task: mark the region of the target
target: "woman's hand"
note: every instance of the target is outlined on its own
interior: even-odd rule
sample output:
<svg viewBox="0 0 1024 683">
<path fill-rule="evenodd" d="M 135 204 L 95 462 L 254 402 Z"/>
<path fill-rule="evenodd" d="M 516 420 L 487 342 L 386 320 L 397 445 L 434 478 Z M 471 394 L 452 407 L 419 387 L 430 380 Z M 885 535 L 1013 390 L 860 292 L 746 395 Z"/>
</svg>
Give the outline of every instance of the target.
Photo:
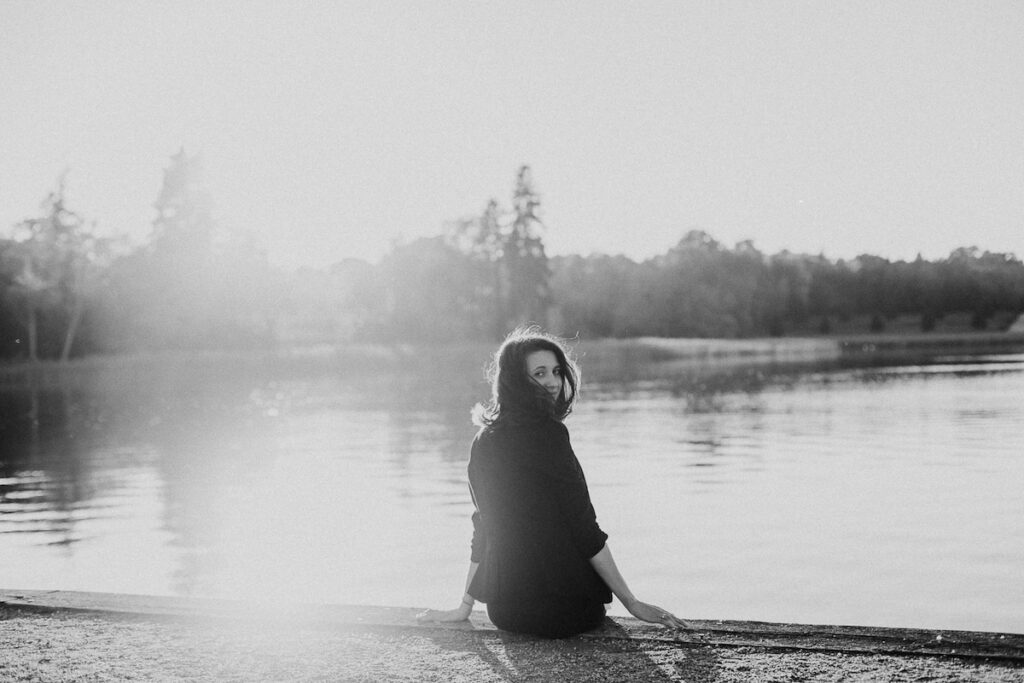
<svg viewBox="0 0 1024 683">
<path fill-rule="evenodd" d="M 674 628 L 691 628 L 683 620 L 679 619 L 669 612 L 657 606 L 637 600 L 633 600 L 630 604 L 625 605 L 627 609 L 633 616 L 642 621 L 661 624 L 667 627 Z"/>
<path fill-rule="evenodd" d="M 458 608 L 450 610 L 427 610 L 415 616 L 418 622 L 428 622 L 447 623 L 464 621 L 468 619 L 472 611 L 472 606 L 463 601 Z"/>
</svg>

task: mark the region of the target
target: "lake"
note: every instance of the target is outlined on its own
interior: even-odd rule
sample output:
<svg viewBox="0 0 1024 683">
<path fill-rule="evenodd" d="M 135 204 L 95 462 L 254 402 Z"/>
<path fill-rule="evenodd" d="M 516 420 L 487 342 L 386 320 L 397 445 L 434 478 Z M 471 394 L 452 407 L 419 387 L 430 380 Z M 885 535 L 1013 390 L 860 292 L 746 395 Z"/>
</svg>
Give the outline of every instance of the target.
<svg viewBox="0 0 1024 683">
<path fill-rule="evenodd" d="M 875 357 L 786 364 L 683 359 L 635 343 L 579 343 L 584 377 L 582 399 L 567 423 L 603 528 L 624 575 L 637 595 L 687 617 L 1024 632 L 1024 353 L 937 356 L 881 362 Z M 8 372 L 0 388 L 0 585 L 6 588 L 80 590 L 359 604 L 454 607 L 460 598 L 468 563 L 471 507 L 466 482 L 470 406 L 488 395 L 482 372 L 489 349 L 473 345 L 423 352 L 407 347 L 288 358 L 179 357 L 86 362 L 40 377 Z"/>
</svg>

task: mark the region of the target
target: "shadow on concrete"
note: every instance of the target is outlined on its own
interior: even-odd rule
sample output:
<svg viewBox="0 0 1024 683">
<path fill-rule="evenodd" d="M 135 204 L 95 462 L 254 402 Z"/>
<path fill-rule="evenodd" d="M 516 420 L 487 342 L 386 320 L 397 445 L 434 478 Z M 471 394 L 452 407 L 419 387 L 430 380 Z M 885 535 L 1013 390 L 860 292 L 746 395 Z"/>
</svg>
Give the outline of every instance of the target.
<svg viewBox="0 0 1024 683">
<path fill-rule="evenodd" d="M 547 639 L 497 630 L 437 629 L 426 636 L 439 651 L 455 654 L 460 658 L 470 657 L 493 673 L 493 679 L 513 683 L 520 681 L 559 680 L 568 682 L 611 681 L 663 682 L 687 680 L 715 681 L 718 667 L 718 656 L 713 648 L 702 646 L 681 646 L 677 644 L 634 638 L 612 619 L 606 619 L 605 625 L 580 637 L 561 639 Z"/>
</svg>

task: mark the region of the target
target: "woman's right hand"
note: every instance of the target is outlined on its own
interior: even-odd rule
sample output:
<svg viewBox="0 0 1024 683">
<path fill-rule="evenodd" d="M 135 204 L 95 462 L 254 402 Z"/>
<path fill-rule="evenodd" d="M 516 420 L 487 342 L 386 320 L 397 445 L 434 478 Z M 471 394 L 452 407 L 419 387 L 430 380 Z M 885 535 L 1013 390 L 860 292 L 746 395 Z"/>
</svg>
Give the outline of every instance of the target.
<svg viewBox="0 0 1024 683">
<path fill-rule="evenodd" d="M 427 610 L 415 616 L 418 622 L 426 622 L 447 623 L 464 621 L 468 619 L 472 611 L 472 607 L 463 601 L 458 608 L 447 610 Z"/>
<path fill-rule="evenodd" d="M 657 606 L 634 599 L 631 603 L 626 605 L 628 611 L 636 618 L 645 622 L 661 624 L 670 628 L 680 628 L 685 629 L 690 627 L 686 622 L 678 618 L 666 610 Z"/>
</svg>

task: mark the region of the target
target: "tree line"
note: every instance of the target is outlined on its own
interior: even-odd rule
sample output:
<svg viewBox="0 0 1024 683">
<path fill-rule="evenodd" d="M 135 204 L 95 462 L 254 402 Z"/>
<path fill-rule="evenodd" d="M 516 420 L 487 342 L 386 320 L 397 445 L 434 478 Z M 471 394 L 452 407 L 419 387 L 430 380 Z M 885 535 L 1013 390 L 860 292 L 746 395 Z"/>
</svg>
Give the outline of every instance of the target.
<svg viewBox="0 0 1024 683">
<path fill-rule="evenodd" d="M 170 159 L 154 206 L 156 214 L 147 239 L 133 246 L 123 238 L 99 237 L 95 227 L 67 206 L 63 177 L 42 204 L 40 215 L 18 223 L 0 245 L 0 357 L 10 359 L 68 358 L 78 355 L 176 349 L 270 349 L 284 345 L 353 342 L 442 342 L 465 339 L 498 339 L 516 325 L 535 321 L 560 334 L 599 337 L 663 336 L 728 338 L 832 333 L 852 319 L 867 319 L 870 331 L 883 331 L 894 319 L 912 317 L 918 330 L 930 332 L 948 315 L 968 316 L 973 329 L 994 328 L 1024 310 L 1024 264 L 1014 255 L 964 247 L 939 260 L 892 261 L 867 254 L 848 260 L 786 252 L 765 255 L 749 240 L 728 248 L 703 231 L 691 230 L 666 252 L 642 261 L 606 254 L 547 256 L 540 200 L 527 165 L 516 173 L 509 207 L 492 198 L 480 213 L 450 222 L 439 234 L 393 245 L 377 264 L 348 258 L 327 269 L 302 268 L 290 273 L 273 268 L 254 238 L 217 229 L 199 160 L 181 151 Z"/>
<path fill-rule="evenodd" d="M 971 329 L 996 329 L 995 320 L 1007 321 L 1024 310 L 1024 264 L 1012 254 L 983 252 L 974 247 L 956 249 L 947 258 L 936 260 L 891 261 L 877 256 L 862 255 L 850 260 L 831 260 L 819 255 L 783 253 L 763 254 L 748 240 L 728 249 L 704 231 L 691 231 L 666 253 L 639 263 L 621 256 L 568 256 L 554 260 L 553 289 L 560 304 L 560 314 L 569 326 L 595 336 L 755 337 L 794 334 L 828 334 L 857 317 L 866 321 L 864 332 L 882 332 L 897 318 L 914 317 L 917 330 L 928 333 L 950 314 L 969 314 Z"/>
<path fill-rule="evenodd" d="M 204 187 L 199 160 L 181 151 L 171 158 L 154 204 L 156 215 L 144 243 L 131 245 L 125 237 L 99 237 L 96 227 L 67 206 L 64 178 L 42 203 L 40 215 L 15 225 L 9 238 L 0 241 L 0 357 L 11 359 L 53 359 L 99 353 L 126 353 L 151 350 L 262 347 L 268 343 L 278 289 L 275 274 L 254 241 L 241 235 L 219 233 L 212 217 L 212 201 Z"/>
</svg>

